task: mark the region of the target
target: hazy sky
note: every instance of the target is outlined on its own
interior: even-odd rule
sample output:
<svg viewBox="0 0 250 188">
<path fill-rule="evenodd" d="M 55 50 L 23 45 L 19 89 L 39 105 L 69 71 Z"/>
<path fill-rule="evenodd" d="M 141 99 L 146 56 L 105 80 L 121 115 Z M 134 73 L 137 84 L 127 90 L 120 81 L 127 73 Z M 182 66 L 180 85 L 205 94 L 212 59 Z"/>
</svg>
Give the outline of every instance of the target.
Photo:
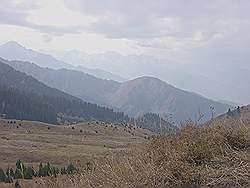
<svg viewBox="0 0 250 188">
<path fill-rule="evenodd" d="M 250 45 L 250 0 L 131 0 L 0 0 L 0 44 L 10 40 L 14 40 L 30 48 L 46 50 L 68 50 L 75 49 L 90 53 L 97 53 L 109 51 L 115 51 L 125 54 L 145 54 L 164 57 L 184 62 L 214 56 L 218 57 L 219 61 L 225 61 L 232 56 L 233 51 L 233 57 L 239 57 L 243 60 L 248 60 Z"/>
</svg>

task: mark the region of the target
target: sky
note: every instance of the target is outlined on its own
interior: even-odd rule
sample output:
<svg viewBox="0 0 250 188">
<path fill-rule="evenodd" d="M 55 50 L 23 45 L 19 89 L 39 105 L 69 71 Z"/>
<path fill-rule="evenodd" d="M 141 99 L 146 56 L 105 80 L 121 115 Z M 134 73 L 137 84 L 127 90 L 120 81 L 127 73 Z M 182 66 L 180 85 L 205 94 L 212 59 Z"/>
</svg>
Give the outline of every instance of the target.
<svg viewBox="0 0 250 188">
<path fill-rule="evenodd" d="M 125 55 L 130 54 L 144 54 L 172 60 L 182 63 L 195 62 L 205 63 L 203 60 L 206 56 L 207 62 L 216 61 L 226 61 L 232 58 L 231 56 L 237 60 L 249 60 L 250 38 L 250 0 L 244 0 L 159 0 L 50 0 L 0 0 L 0 44 L 14 40 L 27 47 L 40 50 L 70 50 L 74 49 L 89 53 L 101 53 L 110 51 L 114 51 Z M 216 59 L 211 59 L 211 57 L 216 57 Z"/>
</svg>

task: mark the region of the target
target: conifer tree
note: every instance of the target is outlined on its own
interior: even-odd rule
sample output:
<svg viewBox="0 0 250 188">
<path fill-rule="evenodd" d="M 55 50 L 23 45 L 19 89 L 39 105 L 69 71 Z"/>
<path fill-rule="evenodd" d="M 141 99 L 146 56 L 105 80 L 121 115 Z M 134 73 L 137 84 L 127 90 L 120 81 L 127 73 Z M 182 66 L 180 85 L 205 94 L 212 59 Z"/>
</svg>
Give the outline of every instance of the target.
<svg viewBox="0 0 250 188">
<path fill-rule="evenodd" d="M 61 173 L 62 175 L 67 174 L 65 167 L 61 168 Z"/>
<path fill-rule="evenodd" d="M 24 178 L 25 179 L 32 179 L 35 174 L 35 171 L 32 169 L 34 168 L 28 167 L 26 169 L 25 167 Z"/>
<path fill-rule="evenodd" d="M 14 171 L 11 167 L 10 170 L 10 176 L 14 178 Z"/>
<path fill-rule="evenodd" d="M 66 172 L 68 173 L 66 174 L 72 174 L 76 172 L 76 169 L 72 163 L 70 163 L 67 168 Z"/>
<path fill-rule="evenodd" d="M 14 175 L 14 179 L 22 179 L 23 177 L 21 172 L 20 169 L 16 169 Z"/>
<path fill-rule="evenodd" d="M 44 174 L 43 165 L 41 162 L 39 165 L 38 176 L 41 177 L 46 176 Z"/>
<path fill-rule="evenodd" d="M 21 177 L 23 180 L 24 178 L 24 165 L 20 159 L 16 162 L 16 168 L 20 171 Z"/>
<path fill-rule="evenodd" d="M 5 171 L 4 173 L 3 169 L 0 168 L 0 182 L 5 182 L 6 178 Z"/>
</svg>

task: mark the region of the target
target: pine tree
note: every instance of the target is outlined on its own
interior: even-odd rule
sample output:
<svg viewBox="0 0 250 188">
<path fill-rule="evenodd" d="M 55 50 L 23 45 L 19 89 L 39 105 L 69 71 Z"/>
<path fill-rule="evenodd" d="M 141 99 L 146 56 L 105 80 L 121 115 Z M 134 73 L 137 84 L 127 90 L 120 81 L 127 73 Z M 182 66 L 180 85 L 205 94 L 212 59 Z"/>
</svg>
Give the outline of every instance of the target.
<svg viewBox="0 0 250 188">
<path fill-rule="evenodd" d="M 11 167 L 10 170 L 10 176 L 14 178 L 14 171 Z"/>
<path fill-rule="evenodd" d="M 23 177 L 21 172 L 20 169 L 16 169 L 14 175 L 14 179 L 22 179 Z"/>
<path fill-rule="evenodd" d="M 34 168 L 28 167 L 26 169 L 25 167 L 24 178 L 25 179 L 32 179 L 35 174 L 35 171 L 32 169 Z"/>
<path fill-rule="evenodd" d="M 75 173 L 77 169 L 76 169 L 72 163 L 70 163 L 67 168 L 66 172 L 68 173 L 66 174 L 71 174 Z"/>
<path fill-rule="evenodd" d="M 51 166 L 49 162 L 43 167 L 44 169 L 45 176 L 51 176 L 52 175 Z"/>
<path fill-rule="evenodd" d="M 6 176 L 5 181 L 5 183 L 13 183 L 13 178 L 9 176 Z"/>
<path fill-rule="evenodd" d="M 61 173 L 62 175 L 67 174 L 65 167 L 61 168 Z"/>
<path fill-rule="evenodd" d="M 20 174 L 17 175 L 20 175 L 21 173 L 21 177 L 23 180 L 24 178 L 24 167 L 25 169 L 24 165 L 20 159 L 16 162 L 16 167 L 20 172 L 19 171 Z"/>
<path fill-rule="evenodd" d="M 44 177 L 45 176 L 43 168 L 43 164 L 41 163 L 40 162 L 38 173 L 39 178 L 40 177 Z"/>
<path fill-rule="evenodd" d="M 4 173 L 3 169 L 0 168 L 0 182 L 5 182 L 6 178 L 5 171 Z"/>
</svg>

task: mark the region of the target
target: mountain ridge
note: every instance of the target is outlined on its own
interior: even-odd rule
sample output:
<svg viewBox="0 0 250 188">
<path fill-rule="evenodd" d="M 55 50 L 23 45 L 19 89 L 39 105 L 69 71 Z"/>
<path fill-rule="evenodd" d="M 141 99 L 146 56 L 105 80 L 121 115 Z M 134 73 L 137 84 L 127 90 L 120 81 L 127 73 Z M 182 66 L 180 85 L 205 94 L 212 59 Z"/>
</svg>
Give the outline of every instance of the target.
<svg viewBox="0 0 250 188">
<path fill-rule="evenodd" d="M 40 106 L 40 104 L 44 104 L 53 108 L 57 115 L 61 114 L 65 117 L 68 116 L 72 117 L 76 117 L 83 120 L 92 120 L 111 121 L 118 122 L 129 119 L 121 112 L 116 112 L 112 109 L 87 102 L 84 101 L 74 96 L 70 95 L 55 88 L 50 87 L 41 82 L 37 80 L 31 76 L 17 70 L 5 63 L 9 61 L 2 62 L 0 58 L 0 84 L 1 88 L 5 91 L 5 87 L 8 89 L 13 89 L 19 93 L 15 92 L 15 96 L 22 96 L 24 95 L 27 99 L 31 98 L 38 102 Z M 3 106 L 10 106 L 11 101 L 5 96 L 2 97 L 4 98 L 0 98 L 0 104 L 4 104 L 0 110 L 4 110 Z M 15 109 L 12 109 L 13 114 L 20 118 L 20 113 L 15 111 Z M 16 100 L 16 105 L 17 107 L 21 101 Z M 29 103 L 33 101 L 25 100 Z M 7 100 L 10 103 L 5 104 Z M 15 98 L 11 99 L 15 101 Z M 42 116 L 44 114 L 39 114 Z M 36 120 L 35 118 L 31 120 Z"/>
<path fill-rule="evenodd" d="M 172 116 L 173 120 L 178 122 L 190 119 L 195 120 L 199 118 L 200 113 L 204 114 L 204 121 L 210 119 L 211 109 L 210 111 L 210 106 L 214 106 L 216 111 L 216 115 L 226 112 L 230 106 L 211 100 L 205 98 L 200 95 L 185 91 L 177 88 L 157 78 L 154 78 L 149 76 L 141 77 L 121 83 L 109 80 L 103 80 L 77 71 L 64 69 L 56 70 L 46 68 L 42 68 L 34 64 L 28 62 L 14 61 L 7 61 L 6 63 L 18 70 L 23 71 L 33 76 L 40 81 L 50 86 L 58 89 L 87 101 L 92 102 L 109 107 L 124 112 L 129 115 L 134 117 L 149 112 Z"/>
<path fill-rule="evenodd" d="M 0 46 L 0 56 L 8 60 L 13 60 L 28 61 L 32 63 L 34 63 L 41 67 L 55 69 L 65 68 L 75 70 L 81 71 L 85 73 L 87 73 L 103 79 L 107 79 L 110 80 L 114 79 L 120 82 L 127 80 L 117 75 L 115 75 L 107 71 L 105 71 L 101 69 L 96 69 L 86 68 L 82 66 L 74 66 L 70 64 L 63 61 L 59 60 L 52 56 L 48 54 L 30 49 L 27 48 L 14 41 L 10 41 L 6 43 L 1 45 Z"/>
<path fill-rule="evenodd" d="M 142 77 L 123 83 L 121 86 L 113 96 L 112 104 L 122 111 L 126 112 L 130 115 L 136 113 L 138 115 L 150 112 L 158 113 L 164 115 L 168 115 L 173 116 L 174 121 L 182 120 L 186 120 L 190 119 L 194 120 L 198 119 L 199 113 L 203 113 L 204 119 L 207 120 L 210 118 L 210 106 L 213 106 L 217 112 L 215 112 L 217 115 L 226 111 L 230 106 L 205 98 L 200 95 L 177 88 L 157 78 L 148 77 L 148 76 L 146 77 Z M 137 109 L 146 109 L 141 111 Z M 142 98 L 145 100 L 138 100 Z M 187 108 L 184 110 L 181 108 Z"/>
</svg>

